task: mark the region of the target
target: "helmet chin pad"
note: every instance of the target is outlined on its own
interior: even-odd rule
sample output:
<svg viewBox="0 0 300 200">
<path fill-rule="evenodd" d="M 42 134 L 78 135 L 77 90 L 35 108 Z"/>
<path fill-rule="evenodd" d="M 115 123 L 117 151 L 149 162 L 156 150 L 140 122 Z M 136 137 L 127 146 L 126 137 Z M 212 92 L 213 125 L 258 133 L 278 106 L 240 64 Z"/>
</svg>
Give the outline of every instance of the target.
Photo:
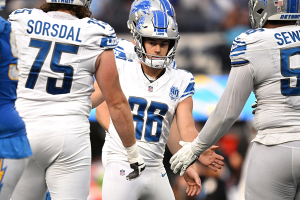
<svg viewBox="0 0 300 200">
<path fill-rule="evenodd" d="M 146 65 L 152 68 L 158 69 L 162 69 L 167 67 L 170 63 L 170 59 L 169 58 L 159 59 L 153 59 L 151 55 L 150 59 L 148 56 L 145 56 L 142 62 Z M 157 57 L 159 56 L 154 56 Z"/>
</svg>

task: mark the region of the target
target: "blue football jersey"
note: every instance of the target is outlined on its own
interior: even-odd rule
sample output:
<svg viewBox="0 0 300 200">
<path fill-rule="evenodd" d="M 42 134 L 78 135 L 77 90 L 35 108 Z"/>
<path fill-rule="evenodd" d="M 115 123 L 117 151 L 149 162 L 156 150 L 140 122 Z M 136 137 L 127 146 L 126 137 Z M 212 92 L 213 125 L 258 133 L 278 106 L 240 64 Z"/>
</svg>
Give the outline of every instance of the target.
<svg viewBox="0 0 300 200">
<path fill-rule="evenodd" d="M 9 22 L 0 17 L 0 85 L 0 129 L 0 157 L 9 158 L 19 158 L 28 157 L 31 153 L 30 147 L 26 135 L 25 125 L 15 108 L 16 94 L 18 80 L 17 57 L 17 49 L 15 40 L 15 36 L 11 30 L 11 26 Z"/>
</svg>

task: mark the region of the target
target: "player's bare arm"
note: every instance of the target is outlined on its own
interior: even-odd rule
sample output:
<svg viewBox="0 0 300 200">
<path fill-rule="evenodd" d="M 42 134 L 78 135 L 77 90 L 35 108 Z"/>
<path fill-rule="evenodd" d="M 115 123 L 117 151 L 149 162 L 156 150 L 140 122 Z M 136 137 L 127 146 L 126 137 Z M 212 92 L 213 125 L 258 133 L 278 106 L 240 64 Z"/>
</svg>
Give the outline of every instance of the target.
<svg viewBox="0 0 300 200">
<path fill-rule="evenodd" d="M 179 103 L 179 104 L 176 110 L 176 118 L 177 126 L 180 134 L 181 135 L 176 137 L 176 148 L 180 148 L 175 151 L 177 152 L 181 147 L 179 144 L 180 139 L 183 141 L 187 142 L 191 142 L 197 137 L 198 133 L 198 131 L 196 130 L 194 121 L 192 113 L 193 106 L 193 102 L 192 97 L 188 97 L 188 98 Z M 225 164 L 221 161 L 225 159 L 221 156 L 215 153 L 215 150 L 218 149 L 218 146 L 213 146 L 208 149 L 202 154 L 200 155 L 199 160 L 202 164 L 210 168 L 211 170 L 216 171 L 221 168 Z"/>
<path fill-rule="evenodd" d="M 94 108 L 101 104 L 104 100 L 105 102 L 104 96 L 103 96 L 101 91 L 96 81 L 95 80 L 94 85 L 95 91 L 93 92 L 91 96 L 92 102 L 92 108 Z"/>
<path fill-rule="evenodd" d="M 113 50 L 107 50 L 102 53 L 98 58 L 96 62 L 96 72 L 95 76 L 98 84 L 104 96 L 107 103 L 111 118 L 118 133 L 125 147 L 129 147 L 135 144 L 136 142 L 133 125 L 133 121 L 130 108 L 127 100 L 125 96 L 122 91 L 119 81 L 117 68 L 116 67 L 115 58 Z"/>
<path fill-rule="evenodd" d="M 132 180 L 140 176 L 140 175 L 145 168 L 144 159 L 140 156 L 138 148 L 136 144 L 136 140 L 134 130 L 133 120 L 128 102 L 121 88 L 113 50 L 107 50 L 98 56 L 96 63 L 96 72 L 95 76 L 100 89 L 102 92 L 105 98 L 112 121 L 128 154 L 128 158 L 131 168 L 135 169 L 127 176 L 127 180 Z"/>
</svg>

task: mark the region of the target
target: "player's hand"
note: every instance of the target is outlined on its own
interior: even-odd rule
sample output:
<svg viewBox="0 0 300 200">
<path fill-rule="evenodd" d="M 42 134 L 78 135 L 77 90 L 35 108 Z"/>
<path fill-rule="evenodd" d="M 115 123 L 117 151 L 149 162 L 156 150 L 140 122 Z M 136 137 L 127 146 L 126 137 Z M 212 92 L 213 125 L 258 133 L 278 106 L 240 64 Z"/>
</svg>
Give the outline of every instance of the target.
<svg viewBox="0 0 300 200">
<path fill-rule="evenodd" d="M 200 192 L 202 187 L 201 185 L 201 181 L 199 176 L 192 167 L 189 167 L 186 171 L 185 175 L 184 173 L 184 178 L 187 184 L 187 188 L 186 192 L 188 196 L 194 196 L 196 194 L 197 196 Z"/>
<path fill-rule="evenodd" d="M 252 113 L 253 114 L 255 114 L 257 106 L 258 106 L 257 100 L 256 99 L 254 105 L 253 103 L 251 107 L 253 108 Z"/>
<path fill-rule="evenodd" d="M 126 179 L 129 180 L 133 180 L 139 177 L 142 173 L 146 166 L 142 157 L 140 157 L 140 161 L 133 163 L 130 164 L 130 167 L 134 170 L 131 173 L 126 176 Z"/>
<path fill-rule="evenodd" d="M 199 160 L 203 165 L 208 167 L 210 169 L 216 172 L 217 172 L 218 169 L 221 169 L 224 164 L 222 160 L 224 160 L 224 157 L 215 153 L 215 149 L 216 150 L 220 147 L 214 145 L 208 149 L 202 154 L 200 155 Z"/>
<path fill-rule="evenodd" d="M 136 143 L 130 147 L 125 148 L 127 151 L 128 156 L 128 160 L 130 164 L 130 166 L 133 170 L 131 173 L 126 176 L 126 179 L 129 180 L 133 180 L 137 178 L 141 175 L 144 170 L 146 166 L 144 160 L 139 153 L 138 148 L 136 144 Z"/>
<path fill-rule="evenodd" d="M 180 141 L 179 143 L 182 147 L 179 151 L 172 156 L 170 160 L 171 168 L 171 170 L 176 174 L 181 168 L 180 175 L 181 176 L 183 176 L 188 167 L 194 163 L 198 158 L 199 156 L 196 155 L 192 152 L 191 147 L 191 143 L 189 142 Z"/>
</svg>

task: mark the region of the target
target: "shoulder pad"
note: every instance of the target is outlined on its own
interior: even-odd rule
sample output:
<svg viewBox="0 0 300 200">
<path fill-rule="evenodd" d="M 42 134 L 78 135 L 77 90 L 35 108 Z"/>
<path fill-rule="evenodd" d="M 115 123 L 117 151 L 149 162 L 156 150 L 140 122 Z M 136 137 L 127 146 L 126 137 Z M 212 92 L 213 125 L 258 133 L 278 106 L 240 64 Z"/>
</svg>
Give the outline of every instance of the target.
<svg viewBox="0 0 300 200">
<path fill-rule="evenodd" d="M 12 21 L 14 21 L 18 19 L 19 18 L 25 17 L 23 16 L 25 15 L 29 15 L 36 9 L 31 9 L 26 8 L 22 9 L 19 9 L 14 11 L 9 15 L 9 19 L 7 20 Z"/>
<path fill-rule="evenodd" d="M 234 68 L 234 66 L 238 66 L 246 64 L 249 62 L 246 56 L 245 57 L 246 53 L 253 44 L 255 44 L 260 41 L 262 37 L 264 37 L 265 34 L 264 33 L 266 29 L 251 29 L 241 34 L 235 38 L 232 45 L 230 54 L 231 64 Z"/>
<path fill-rule="evenodd" d="M 118 45 L 114 50 L 115 55 L 117 59 L 125 60 L 130 62 L 134 61 L 133 60 L 136 56 L 136 54 L 134 50 L 135 45 L 131 42 L 123 39 L 118 39 Z"/>
<path fill-rule="evenodd" d="M 115 31 L 110 25 L 104 22 L 97 20 L 93 18 L 89 18 L 88 17 L 87 22 L 91 28 L 88 30 L 91 30 L 91 35 L 96 36 L 100 36 L 102 37 L 100 45 L 101 48 L 108 49 L 112 49 L 116 47 L 118 43 L 118 42 Z"/>
</svg>

